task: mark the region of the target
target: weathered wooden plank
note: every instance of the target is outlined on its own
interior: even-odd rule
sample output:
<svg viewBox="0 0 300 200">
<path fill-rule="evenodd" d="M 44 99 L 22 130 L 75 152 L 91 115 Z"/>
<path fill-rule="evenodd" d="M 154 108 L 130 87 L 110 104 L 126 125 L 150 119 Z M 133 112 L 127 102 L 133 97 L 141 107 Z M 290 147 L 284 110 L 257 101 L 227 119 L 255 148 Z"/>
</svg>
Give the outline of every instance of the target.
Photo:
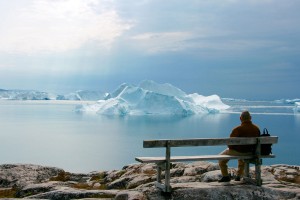
<svg viewBox="0 0 300 200">
<path fill-rule="evenodd" d="M 166 147 L 168 142 L 170 147 L 174 147 L 195 146 L 208 146 L 229 145 L 247 145 L 256 144 L 257 142 L 257 138 L 255 137 L 247 137 L 249 138 L 241 137 L 237 137 L 233 138 L 200 138 L 184 139 L 164 140 L 145 140 L 143 143 L 143 147 L 146 148 L 153 148 Z M 274 136 L 270 136 L 272 137 L 259 137 L 261 144 L 274 144 L 278 142 L 278 137 Z"/>
<path fill-rule="evenodd" d="M 193 161 L 212 160 L 232 159 L 251 159 L 256 158 L 252 155 L 246 156 L 238 156 L 220 155 L 203 155 L 199 156 L 172 156 L 171 155 L 170 162 L 176 162 Z M 136 157 L 135 160 L 138 161 L 142 163 L 156 163 L 165 162 L 167 158 L 163 157 Z M 264 156 L 261 156 L 261 158 L 273 158 L 276 156 L 274 155 L 268 155 Z"/>
<path fill-rule="evenodd" d="M 263 144 L 274 144 L 278 143 L 278 137 L 276 136 L 271 136 L 267 137 L 259 137 L 260 143 Z"/>
<path fill-rule="evenodd" d="M 166 161 L 165 157 L 136 157 L 135 160 L 140 162 L 143 163 L 157 163 Z"/>
</svg>

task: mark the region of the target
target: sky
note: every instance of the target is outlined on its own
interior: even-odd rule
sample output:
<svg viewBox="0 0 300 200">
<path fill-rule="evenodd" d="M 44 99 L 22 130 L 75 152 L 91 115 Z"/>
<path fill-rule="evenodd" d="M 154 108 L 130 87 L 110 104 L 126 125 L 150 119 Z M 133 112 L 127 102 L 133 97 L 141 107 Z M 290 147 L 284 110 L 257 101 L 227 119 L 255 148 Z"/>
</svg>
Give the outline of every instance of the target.
<svg viewBox="0 0 300 200">
<path fill-rule="evenodd" d="M 0 89 L 30 89 L 60 93 L 82 90 L 93 90 L 111 92 L 123 83 L 137 84 L 143 80 L 153 80 L 159 83 L 169 83 L 188 93 L 197 93 L 203 95 L 217 94 L 221 97 L 260 100 L 287 98 L 286 99 L 300 98 L 300 1 L 295 0 L 171 0 L 47 0 L 0 0 Z"/>
</svg>

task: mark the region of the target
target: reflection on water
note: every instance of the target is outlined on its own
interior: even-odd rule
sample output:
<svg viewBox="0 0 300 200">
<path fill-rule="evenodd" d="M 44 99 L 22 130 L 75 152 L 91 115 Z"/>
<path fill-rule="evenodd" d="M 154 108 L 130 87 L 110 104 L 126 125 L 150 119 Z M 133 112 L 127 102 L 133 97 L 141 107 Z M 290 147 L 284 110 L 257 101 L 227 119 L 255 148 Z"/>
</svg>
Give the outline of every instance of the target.
<svg viewBox="0 0 300 200">
<path fill-rule="evenodd" d="M 1 128 L 0 137 L 1 141 L 0 152 L 0 163 L 30 163 L 60 167 L 73 172 L 89 172 L 95 170 L 119 169 L 125 165 L 135 162 L 134 157 L 139 156 L 153 156 L 164 155 L 164 149 L 143 149 L 142 141 L 147 139 L 186 138 L 197 138 L 228 137 L 233 127 L 239 125 L 239 112 L 199 115 L 187 117 L 165 116 L 137 116 L 111 117 L 85 113 L 79 114 L 74 112 L 75 105 L 80 102 L 55 103 L 51 102 L 38 102 L 0 101 L 0 116 Z M 273 115 L 257 114 L 254 109 L 253 121 L 262 128 L 266 127 L 272 135 L 279 135 L 279 144 L 274 146 L 274 152 L 278 158 L 268 160 L 265 164 L 274 163 L 299 164 L 299 159 L 294 152 L 299 152 L 299 138 L 300 120 L 298 115 Z M 178 155 L 215 154 L 221 151 L 225 148 L 221 147 L 208 147 L 174 148 L 171 154 Z"/>
</svg>

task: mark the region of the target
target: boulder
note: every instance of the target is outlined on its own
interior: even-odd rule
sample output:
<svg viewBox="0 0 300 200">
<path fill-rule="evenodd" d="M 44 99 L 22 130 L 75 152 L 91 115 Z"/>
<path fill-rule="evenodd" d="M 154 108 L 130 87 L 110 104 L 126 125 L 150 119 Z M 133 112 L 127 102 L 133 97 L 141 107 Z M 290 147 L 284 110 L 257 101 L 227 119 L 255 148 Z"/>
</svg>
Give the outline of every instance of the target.
<svg viewBox="0 0 300 200">
<path fill-rule="evenodd" d="M 54 176 L 56 176 L 60 173 L 65 172 L 63 171 L 65 170 L 54 167 L 49 167 L 37 165 L 27 164 L 2 164 L 4 165 L 0 165 L 0 187 L 2 188 L 17 187 L 25 187 L 26 185 L 43 182 Z"/>
<path fill-rule="evenodd" d="M 74 199 L 93 198 L 114 198 L 119 191 L 115 190 L 88 190 L 76 189 L 68 187 L 61 187 L 57 189 L 49 192 L 48 192 L 37 194 L 28 197 L 26 198 L 35 199 L 50 199 L 54 200 L 69 199 Z"/>
</svg>

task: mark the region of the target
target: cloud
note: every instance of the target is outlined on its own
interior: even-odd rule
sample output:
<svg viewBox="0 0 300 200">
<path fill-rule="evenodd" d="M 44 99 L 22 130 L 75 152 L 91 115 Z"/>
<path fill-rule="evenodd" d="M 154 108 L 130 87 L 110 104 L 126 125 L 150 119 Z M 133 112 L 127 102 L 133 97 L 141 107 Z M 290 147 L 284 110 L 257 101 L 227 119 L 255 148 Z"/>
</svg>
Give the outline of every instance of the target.
<svg viewBox="0 0 300 200">
<path fill-rule="evenodd" d="M 294 44 L 299 34 L 299 26 L 296 26 L 300 19 L 297 10 L 299 3 L 295 1 L 288 1 L 285 3 L 275 0 L 249 0 L 243 1 L 233 0 L 189 1 L 188 4 L 181 1 L 175 1 L 170 4 L 155 0 L 151 1 L 144 1 L 145 5 L 141 5 L 134 10 L 134 14 L 140 18 L 135 29 L 135 36 L 131 37 L 132 46 L 140 52 L 151 54 L 155 54 L 171 52 L 185 52 L 190 53 L 199 52 L 207 54 L 221 54 L 226 56 L 230 53 L 247 53 L 250 51 L 262 52 L 268 50 L 268 52 L 283 52 L 288 53 L 297 50 L 298 46 Z"/>
<path fill-rule="evenodd" d="M 134 36 L 131 39 L 135 41 L 135 45 L 139 48 L 145 49 L 147 53 L 154 54 L 168 51 L 173 51 L 173 52 L 185 50 L 187 47 L 188 49 L 188 44 L 186 41 L 195 37 L 192 33 L 188 32 L 167 32 L 157 33 L 151 32 L 153 33 L 145 33 Z"/>
<path fill-rule="evenodd" d="M 48 0 L 36 0 L 22 8 L 15 8 L 14 13 L 6 17 L 10 19 L 0 23 L 2 27 L 0 34 L 0 51 L 5 52 L 35 53 L 38 52 L 61 52 L 79 48 L 87 42 L 91 41 L 104 48 L 109 48 L 116 39 L 133 26 L 131 22 L 122 20 L 113 7 L 113 2 L 106 0 L 62 0 L 58 1 Z"/>
<path fill-rule="evenodd" d="M 236 33 L 229 31 L 210 30 L 206 30 L 185 32 L 162 32 L 158 33 L 150 32 L 137 35 L 131 38 L 134 42 L 135 47 L 139 49 L 144 51 L 149 54 L 157 54 L 165 52 L 175 52 L 188 51 L 192 52 L 194 51 L 211 52 L 218 53 L 216 52 L 228 53 L 228 51 L 239 52 L 249 51 L 257 49 L 270 48 L 280 47 L 282 44 L 281 42 L 265 39 L 260 39 L 250 38 L 245 39 L 242 37 L 235 38 L 232 36 Z"/>
</svg>

